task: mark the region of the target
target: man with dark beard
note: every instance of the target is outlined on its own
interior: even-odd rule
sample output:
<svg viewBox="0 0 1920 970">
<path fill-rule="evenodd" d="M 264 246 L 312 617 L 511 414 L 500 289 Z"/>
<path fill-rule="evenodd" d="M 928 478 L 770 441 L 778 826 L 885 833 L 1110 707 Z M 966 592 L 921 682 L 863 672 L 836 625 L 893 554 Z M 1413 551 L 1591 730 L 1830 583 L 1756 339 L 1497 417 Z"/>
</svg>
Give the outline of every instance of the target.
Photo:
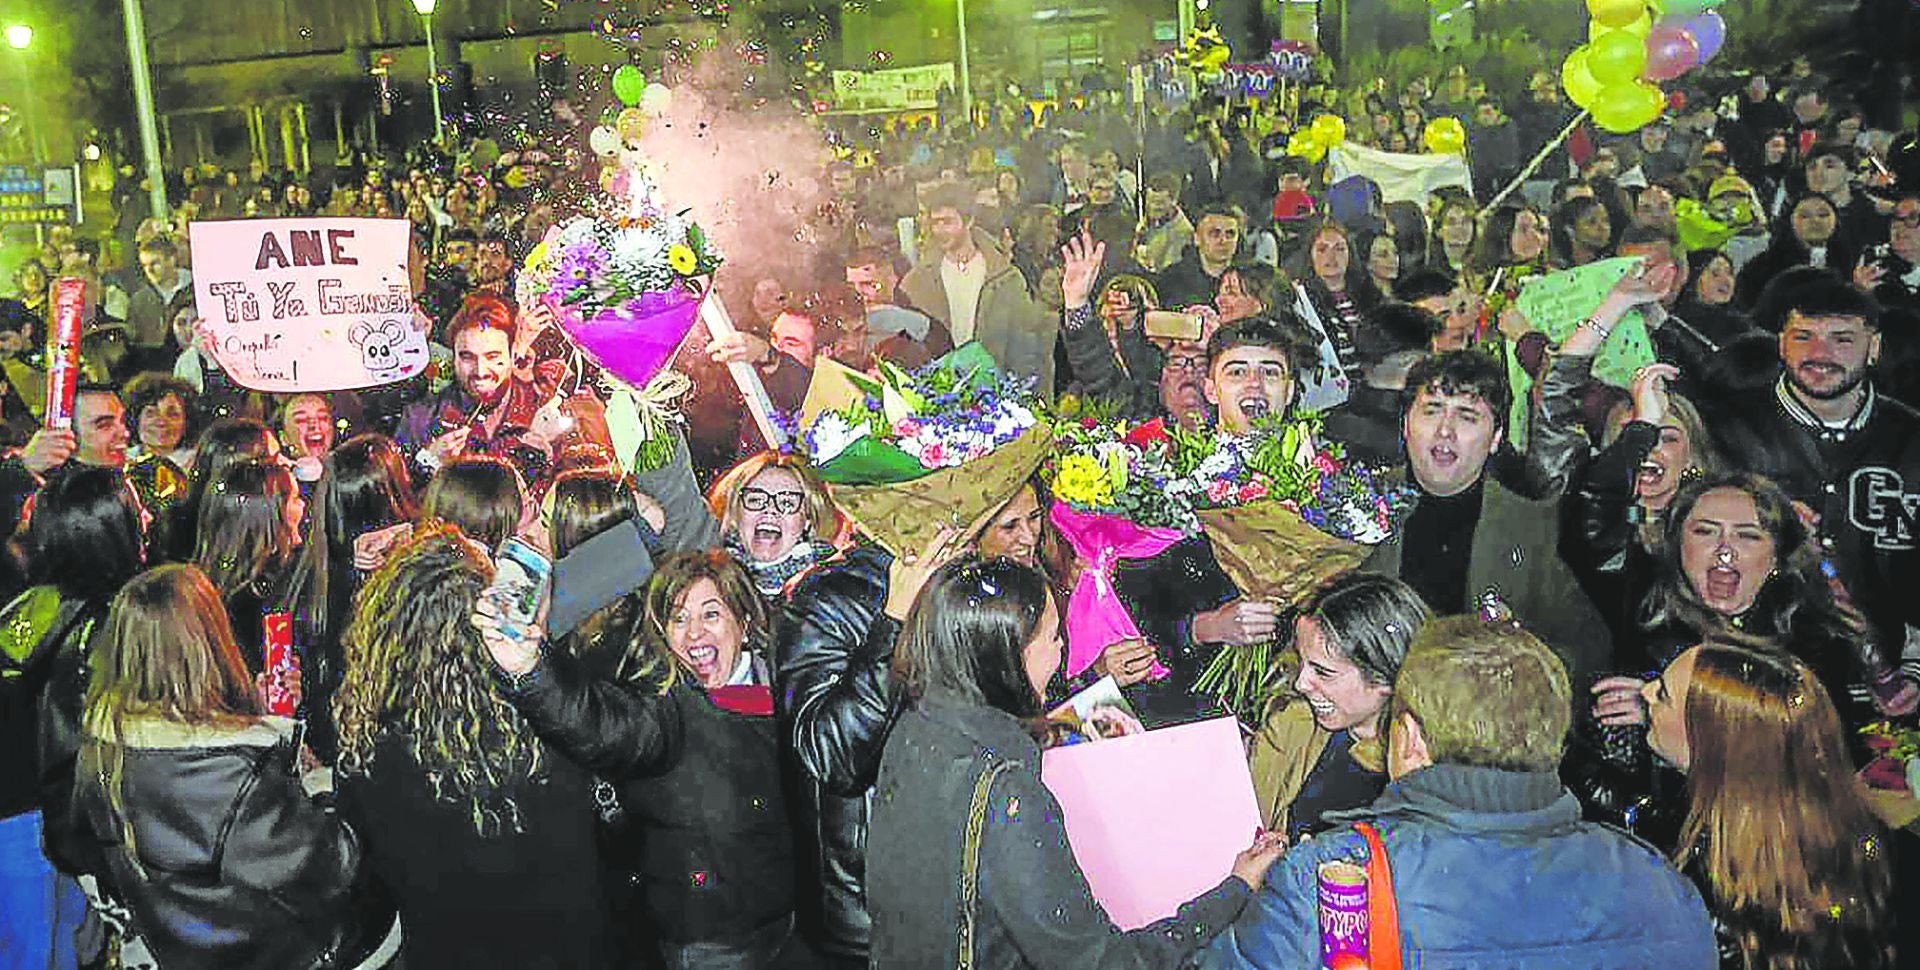
<svg viewBox="0 0 1920 970">
<path fill-rule="evenodd" d="M 1784 321 L 1777 344 L 1783 373 L 1771 389 L 1735 397 L 1707 414 L 1707 424 L 1721 453 L 1733 467 L 1755 471 L 1780 483 L 1814 527 L 1831 569 L 1864 617 L 1883 664 L 1873 698 L 1887 714 L 1914 709 L 1920 667 L 1920 571 L 1920 411 L 1878 392 L 1869 373 L 1881 353 L 1880 309 L 1872 299 L 1831 274 L 1822 274 L 1779 295 Z"/>
</svg>

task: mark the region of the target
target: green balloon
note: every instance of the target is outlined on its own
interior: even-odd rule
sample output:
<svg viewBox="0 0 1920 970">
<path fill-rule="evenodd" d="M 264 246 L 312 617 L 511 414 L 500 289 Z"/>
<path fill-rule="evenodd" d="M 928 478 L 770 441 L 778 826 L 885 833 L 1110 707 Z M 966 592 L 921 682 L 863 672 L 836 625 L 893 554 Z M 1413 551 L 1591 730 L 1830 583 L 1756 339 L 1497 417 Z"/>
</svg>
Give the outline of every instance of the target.
<svg viewBox="0 0 1920 970">
<path fill-rule="evenodd" d="M 623 105 L 630 106 L 637 105 L 646 86 L 646 80 L 642 71 L 636 66 L 630 64 L 619 67 L 614 73 L 612 79 L 612 88 L 616 97 Z"/>
<path fill-rule="evenodd" d="M 1639 77 L 1645 65 L 1646 55 L 1643 39 L 1624 30 L 1610 30 L 1599 35 L 1588 46 L 1587 66 L 1591 76 L 1603 86 L 1627 84 Z"/>
</svg>

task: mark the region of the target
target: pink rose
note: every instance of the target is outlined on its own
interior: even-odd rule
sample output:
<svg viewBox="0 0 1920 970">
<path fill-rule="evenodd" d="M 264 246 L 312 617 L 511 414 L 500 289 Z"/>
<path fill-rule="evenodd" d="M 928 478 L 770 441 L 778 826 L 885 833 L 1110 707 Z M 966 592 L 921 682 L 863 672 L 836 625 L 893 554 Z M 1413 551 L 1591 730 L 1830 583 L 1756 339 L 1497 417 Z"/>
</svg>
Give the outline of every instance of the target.
<svg viewBox="0 0 1920 970">
<path fill-rule="evenodd" d="M 1265 484 L 1259 481 L 1252 481 L 1242 486 L 1239 491 L 1238 499 L 1239 503 L 1248 503 L 1268 496 L 1268 490 Z"/>
<path fill-rule="evenodd" d="M 940 466 L 946 459 L 945 446 L 939 442 L 932 442 L 922 449 L 919 457 L 922 466 L 931 468 Z"/>
<path fill-rule="evenodd" d="M 1334 460 L 1332 456 L 1325 452 L 1315 454 L 1314 465 L 1317 471 L 1323 476 L 1333 475 L 1340 471 L 1340 463 Z"/>
<path fill-rule="evenodd" d="M 1234 493 L 1234 487 L 1232 483 L 1224 480 L 1214 480 L 1208 484 L 1206 491 L 1209 501 L 1216 504 L 1224 503 L 1230 500 Z"/>
</svg>

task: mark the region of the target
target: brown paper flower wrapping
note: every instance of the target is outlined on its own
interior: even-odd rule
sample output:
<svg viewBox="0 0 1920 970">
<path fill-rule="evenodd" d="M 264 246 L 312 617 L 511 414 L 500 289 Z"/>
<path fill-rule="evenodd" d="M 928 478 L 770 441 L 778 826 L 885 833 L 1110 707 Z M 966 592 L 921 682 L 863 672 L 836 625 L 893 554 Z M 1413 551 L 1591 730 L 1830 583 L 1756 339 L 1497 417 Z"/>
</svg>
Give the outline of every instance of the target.
<svg viewBox="0 0 1920 970">
<path fill-rule="evenodd" d="M 988 455 L 959 466 L 940 469 L 912 481 L 883 485 L 828 485 L 834 501 L 860 529 L 897 556 L 920 553 L 945 524 L 964 529 L 975 525 L 1009 501 L 1051 450 L 1052 431 L 1042 422 Z"/>
<path fill-rule="evenodd" d="M 1277 501 L 1259 501 L 1244 506 L 1197 511 L 1219 564 L 1243 594 L 1252 598 L 1271 599 L 1294 605 L 1304 602 L 1320 584 L 1361 564 L 1373 550 L 1371 546 L 1334 537 L 1305 522 L 1300 516 Z"/>
</svg>

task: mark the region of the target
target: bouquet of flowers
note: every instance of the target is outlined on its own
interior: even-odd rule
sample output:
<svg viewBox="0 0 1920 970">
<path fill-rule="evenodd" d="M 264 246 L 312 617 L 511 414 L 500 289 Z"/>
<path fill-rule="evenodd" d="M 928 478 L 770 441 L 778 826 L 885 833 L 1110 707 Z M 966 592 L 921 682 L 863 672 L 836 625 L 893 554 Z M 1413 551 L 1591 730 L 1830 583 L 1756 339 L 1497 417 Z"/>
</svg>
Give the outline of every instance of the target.
<svg viewBox="0 0 1920 970">
<path fill-rule="evenodd" d="M 585 211 L 552 226 L 528 254 L 516 279 L 516 297 L 522 306 L 545 304 L 569 342 L 620 384 L 622 412 L 630 400 L 639 439 L 640 471 L 662 460 L 672 447 L 665 427 L 680 419 L 674 402 L 690 388 L 684 379 L 663 370 L 696 322 L 708 279 L 722 261 L 718 252 L 685 209 L 675 209 L 661 198 L 639 147 L 640 125 L 624 126 L 627 133 L 610 142 L 598 127 L 590 140 L 607 165 L 601 184 L 606 194 Z"/>
<path fill-rule="evenodd" d="M 842 509 L 871 536 L 897 555 L 920 551 L 944 523 L 966 528 L 1004 504 L 1030 476 L 1051 445 L 1050 427 L 1039 416 L 1029 383 L 1001 373 L 986 350 L 970 343 L 911 373 L 882 361 L 877 379 L 825 360 L 816 368 L 802 416 L 804 448 Z"/>
<path fill-rule="evenodd" d="M 1196 511 L 1220 565 L 1245 596 L 1300 604 L 1322 583 L 1361 564 L 1376 544 L 1390 540 L 1412 506 L 1413 490 L 1390 486 L 1374 468 L 1349 460 L 1340 445 L 1319 443 L 1319 418 L 1309 415 L 1262 423 L 1250 436 L 1219 439 L 1219 447 L 1195 468 L 1206 503 Z M 1223 705 L 1244 717 L 1258 719 L 1286 684 L 1274 642 L 1223 649 L 1195 686 L 1216 691 Z"/>
<path fill-rule="evenodd" d="M 1121 560 L 1152 557 L 1199 531 L 1190 504 L 1172 490 L 1174 483 L 1186 481 L 1177 472 L 1178 450 L 1174 436 L 1159 419 L 1139 425 L 1085 418 L 1057 429 L 1058 451 L 1045 471 L 1055 500 L 1049 514 L 1083 565 L 1068 603 L 1065 625 L 1068 645 L 1066 673 L 1077 677 L 1110 645 L 1142 636 L 1113 586 L 1113 571 Z M 1157 660 L 1149 676 L 1158 679 L 1168 673 Z"/>
</svg>

